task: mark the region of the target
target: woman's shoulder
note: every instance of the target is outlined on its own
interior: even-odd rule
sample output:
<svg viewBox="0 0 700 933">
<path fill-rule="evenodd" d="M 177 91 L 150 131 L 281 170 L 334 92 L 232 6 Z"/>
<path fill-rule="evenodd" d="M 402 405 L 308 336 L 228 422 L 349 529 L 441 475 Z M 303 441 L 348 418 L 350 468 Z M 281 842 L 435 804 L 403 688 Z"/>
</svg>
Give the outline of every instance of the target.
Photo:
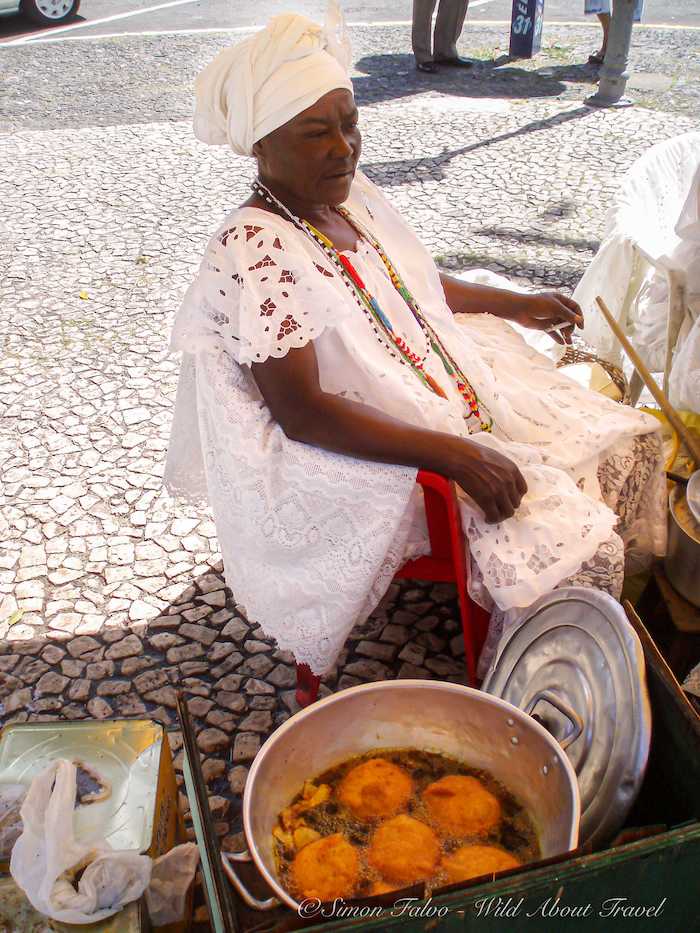
<svg viewBox="0 0 700 933">
<path fill-rule="evenodd" d="M 270 238 L 280 244 L 286 245 L 297 242 L 302 236 L 292 223 L 276 214 L 257 207 L 242 205 L 227 214 L 211 238 L 209 244 L 210 248 L 218 246 L 234 251 L 243 250 L 248 251 L 263 247 Z"/>
</svg>

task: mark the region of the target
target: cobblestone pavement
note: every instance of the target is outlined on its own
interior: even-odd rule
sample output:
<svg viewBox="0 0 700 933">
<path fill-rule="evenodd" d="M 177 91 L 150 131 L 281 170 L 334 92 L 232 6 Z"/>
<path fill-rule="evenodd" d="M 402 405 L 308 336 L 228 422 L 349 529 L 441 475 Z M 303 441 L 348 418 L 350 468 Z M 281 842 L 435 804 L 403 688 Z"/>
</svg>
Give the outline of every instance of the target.
<svg viewBox="0 0 700 933">
<path fill-rule="evenodd" d="M 167 501 L 159 487 L 179 364 L 166 353 L 168 328 L 207 239 L 225 213 L 244 199 L 253 166 L 194 141 L 189 122 L 192 75 L 224 42 L 223 36 L 168 39 L 135 38 L 5 49 L 0 55 L 7 81 L 0 189 L 6 232 L 1 264 L 0 461 L 0 695 L 4 720 L 151 715 L 169 725 L 176 750 L 175 686 L 189 691 L 219 830 L 229 840 L 238 830 L 239 797 L 252 758 L 267 734 L 294 711 L 292 658 L 276 650 L 245 617 L 225 585 L 211 517 Z M 646 105 L 623 111 L 592 111 L 581 104 L 594 72 L 574 64 L 590 51 L 591 31 L 573 28 L 548 31 L 557 40 L 540 60 L 503 69 L 485 63 L 471 75 L 417 76 L 407 55 L 408 32 L 376 28 L 356 31 L 357 84 L 365 139 L 364 168 L 408 217 L 443 266 L 458 269 L 484 265 L 523 282 L 571 288 L 596 250 L 608 199 L 625 168 L 652 143 L 695 128 L 689 113 L 697 104 L 698 33 L 639 32 L 636 45 L 637 83 L 647 74 Z M 356 631 L 324 690 L 395 676 L 463 678 L 462 642 L 451 588 L 393 585 L 381 607 Z M 487 57 L 500 37 L 484 26 L 468 34 Z"/>
</svg>

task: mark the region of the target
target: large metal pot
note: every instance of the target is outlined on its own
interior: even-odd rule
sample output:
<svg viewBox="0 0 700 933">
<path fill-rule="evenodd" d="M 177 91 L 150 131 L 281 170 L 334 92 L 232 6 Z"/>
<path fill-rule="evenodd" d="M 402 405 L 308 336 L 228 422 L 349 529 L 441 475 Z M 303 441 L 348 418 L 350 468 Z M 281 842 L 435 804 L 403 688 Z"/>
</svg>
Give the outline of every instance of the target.
<svg viewBox="0 0 700 933">
<path fill-rule="evenodd" d="M 685 491 L 677 485 L 671 492 L 669 498 L 669 528 L 667 553 L 664 564 L 667 577 L 675 589 L 686 599 L 696 606 L 700 607 L 700 543 L 692 537 L 679 523 L 674 507 Z"/>
<path fill-rule="evenodd" d="M 277 881 L 272 832 L 281 810 L 289 804 L 305 782 L 341 762 L 374 749 L 413 748 L 447 755 L 489 772 L 518 798 L 534 820 L 543 859 L 566 852 L 577 846 L 580 811 L 579 790 L 575 772 L 557 741 L 537 722 L 510 703 L 474 689 L 450 683 L 418 680 L 400 680 L 357 686 L 327 697 L 293 716 L 269 737 L 259 752 L 248 775 L 243 802 L 243 823 L 249 851 L 231 856 L 234 861 L 253 861 L 276 897 L 262 902 L 252 897 L 240 882 L 229 860 L 224 857 L 224 866 L 233 884 L 248 903 L 261 909 L 271 908 L 281 901 L 296 911 L 298 904 Z"/>
</svg>

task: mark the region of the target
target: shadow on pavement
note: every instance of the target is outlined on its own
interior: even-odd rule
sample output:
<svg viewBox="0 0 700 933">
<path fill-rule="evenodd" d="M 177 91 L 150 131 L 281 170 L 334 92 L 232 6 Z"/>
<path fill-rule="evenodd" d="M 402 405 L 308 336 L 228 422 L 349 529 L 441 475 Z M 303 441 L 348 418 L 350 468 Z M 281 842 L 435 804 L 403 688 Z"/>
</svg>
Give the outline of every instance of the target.
<svg viewBox="0 0 700 933">
<path fill-rule="evenodd" d="M 380 186 L 390 186 L 405 183 L 419 179 L 424 176 L 434 180 L 441 180 L 445 177 L 441 168 L 457 156 L 467 154 L 489 146 L 535 132 L 552 128 L 570 121 L 585 117 L 595 111 L 581 104 L 572 109 L 543 119 L 531 122 L 510 132 L 496 135 L 453 150 L 447 150 L 429 160 L 424 158 L 408 159 L 386 162 L 363 163 L 363 170 L 374 183 Z"/>
<path fill-rule="evenodd" d="M 547 235 L 531 230 L 525 232 L 510 228 L 496 227 L 472 228 L 475 234 L 492 237 L 498 239 L 517 240 L 524 243 L 536 243 L 544 245 L 570 248 L 578 252 L 588 252 L 595 253 L 600 245 L 600 241 L 596 239 L 585 239 L 574 237 L 566 237 Z"/>
<path fill-rule="evenodd" d="M 544 77 L 568 83 L 581 84 L 597 84 L 599 80 L 600 67 L 586 63 L 571 64 L 552 66 L 546 65 L 538 69 L 534 73 L 541 77 Z"/>
<path fill-rule="evenodd" d="M 435 91 L 468 97 L 509 98 L 536 98 L 557 96 L 567 89 L 562 79 L 566 73 L 571 81 L 596 80 L 598 75 L 588 66 L 571 66 L 543 68 L 542 73 L 505 65 L 511 60 L 505 55 L 497 59 L 477 61 L 472 70 L 444 67 L 436 74 L 430 75 L 417 72 L 413 55 L 407 54 L 368 55 L 356 62 L 356 69 L 365 75 L 353 79 L 356 98 L 361 105 L 401 98 L 428 91 Z M 590 72 L 591 78 L 579 76 L 579 70 L 582 75 Z"/>
<path fill-rule="evenodd" d="M 534 289 L 543 288 L 573 288 L 581 276 L 581 267 L 570 265 L 549 266 L 543 262 L 531 262 L 522 257 L 505 256 L 503 252 L 495 254 L 477 248 L 469 252 L 459 251 L 442 254 L 434 257 L 439 268 L 448 272 L 470 269 L 488 269 Z"/>
</svg>

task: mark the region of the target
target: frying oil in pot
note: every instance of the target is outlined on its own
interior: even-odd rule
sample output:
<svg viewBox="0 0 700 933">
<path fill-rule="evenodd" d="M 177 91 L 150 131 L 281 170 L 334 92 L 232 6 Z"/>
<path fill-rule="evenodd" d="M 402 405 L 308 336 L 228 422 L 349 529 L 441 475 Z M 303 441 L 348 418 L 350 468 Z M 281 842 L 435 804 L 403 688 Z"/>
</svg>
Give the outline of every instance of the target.
<svg viewBox="0 0 700 933">
<path fill-rule="evenodd" d="M 321 900 L 369 896 L 403 888 L 421 880 L 429 892 L 441 886 L 508 869 L 540 858 L 539 844 L 531 820 L 513 796 L 487 772 L 476 770 L 446 756 L 408 749 L 375 751 L 349 760 L 306 783 L 291 805 L 283 810 L 274 831 L 278 876 L 283 886 L 298 899 L 317 896 Z"/>
</svg>

